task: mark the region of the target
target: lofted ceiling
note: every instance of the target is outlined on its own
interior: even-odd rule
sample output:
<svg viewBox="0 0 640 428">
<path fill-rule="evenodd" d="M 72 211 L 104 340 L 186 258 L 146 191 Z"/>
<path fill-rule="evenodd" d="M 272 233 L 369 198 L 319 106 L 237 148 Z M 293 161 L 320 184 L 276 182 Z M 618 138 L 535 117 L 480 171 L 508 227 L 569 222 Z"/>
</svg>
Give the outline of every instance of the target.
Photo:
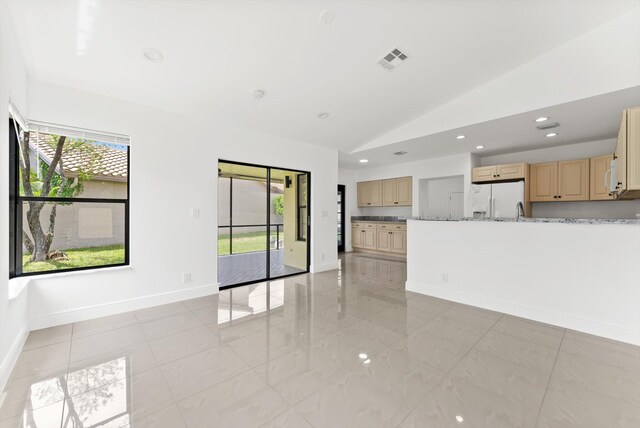
<svg viewBox="0 0 640 428">
<path fill-rule="evenodd" d="M 630 106 L 638 105 L 640 101 L 640 86 L 623 90 L 484 122 L 439 133 L 349 154 L 340 153 L 340 166 L 349 169 L 362 169 L 417 160 L 472 152 L 480 157 L 518 151 L 532 150 L 591 141 L 605 140 L 616 138 L 620 123 L 622 110 Z M 558 122 L 560 127 L 547 130 L 538 130 L 535 126 Z M 541 117 L 549 117 L 547 121 L 540 123 L 534 121 Z M 557 133 L 555 137 L 545 137 L 550 132 Z M 406 155 L 398 156 L 393 153 L 404 151 Z M 359 163 L 359 159 L 368 159 L 366 164 Z M 456 139 L 460 135 L 464 135 L 465 139 Z M 483 145 L 482 149 L 475 148 Z"/>
<path fill-rule="evenodd" d="M 345 153 L 451 100 L 636 7 L 639 2 L 614 0 L 572 1 L 521 0 L 517 1 L 303 1 L 109 0 L 9 0 L 10 10 L 31 78 L 146 105 L 194 115 L 216 122 L 229 122 L 245 128 L 333 148 Z M 408 54 L 410 59 L 389 73 L 375 63 L 396 46 Z M 164 54 L 164 61 L 155 63 L 143 59 L 142 48 L 153 47 Z M 331 23 L 322 23 L 320 14 L 329 9 L 336 16 Z M 251 97 L 256 88 L 267 92 L 262 100 Z M 322 112 L 330 113 L 324 120 L 316 117 Z"/>
</svg>

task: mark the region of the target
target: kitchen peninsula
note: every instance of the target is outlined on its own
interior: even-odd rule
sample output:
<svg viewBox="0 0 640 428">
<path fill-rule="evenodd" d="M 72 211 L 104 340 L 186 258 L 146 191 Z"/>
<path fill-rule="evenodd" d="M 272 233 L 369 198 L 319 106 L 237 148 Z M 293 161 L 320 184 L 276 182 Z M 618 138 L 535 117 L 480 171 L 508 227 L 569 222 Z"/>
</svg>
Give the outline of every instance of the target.
<svg viewBox="0 0 640 428">
<path fill-rule="evenodd" d="M 640 346 L 640 219 L 549 219 L 535 218 L 465 219 L 454 221 L 430 218 L 407 220 L 407 290 L 514 315 L 635 344 Z"/>
</svg>

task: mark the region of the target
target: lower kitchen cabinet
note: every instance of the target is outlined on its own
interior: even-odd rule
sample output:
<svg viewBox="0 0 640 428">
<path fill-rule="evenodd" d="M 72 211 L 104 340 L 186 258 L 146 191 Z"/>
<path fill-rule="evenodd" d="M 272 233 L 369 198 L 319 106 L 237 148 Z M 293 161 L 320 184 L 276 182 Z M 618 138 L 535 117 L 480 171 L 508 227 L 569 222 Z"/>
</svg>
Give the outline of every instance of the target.
<svg viewBox="0 0 640 428">
<path fill-rule="evenodd" d="M 406 254 L 406 225 L 397 223 L 354 223 L 352 226 L 352 248 L 359 249 L 373 250 L 382 253 L 387 253 Z"/>
</svg>

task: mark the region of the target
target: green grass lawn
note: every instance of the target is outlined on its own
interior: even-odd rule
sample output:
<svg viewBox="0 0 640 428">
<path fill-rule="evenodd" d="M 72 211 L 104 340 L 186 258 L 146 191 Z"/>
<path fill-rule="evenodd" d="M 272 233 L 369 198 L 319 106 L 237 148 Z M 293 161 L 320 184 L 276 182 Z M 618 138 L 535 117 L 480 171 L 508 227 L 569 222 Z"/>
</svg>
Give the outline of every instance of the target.
<svg viewBox="0 0 640 428">
<path fill-rule="evenodd" d="M 125 250 L 123 245 L 114 245 L 110 246 L 96 247 L 63 250 L 68 255 L 69 260 L 34 262 L 29 261 L 30 255 L 28 254 L 23 256 L 23 273 L 31 272 L 52 271 L 70 269 L 81 267 L 95 266 L 117 264 L 123 263 L 125 256 Z"/>
<path fill-rule="evenodd" d="M 257 232 L 250 232 L 239 234 L 234 233 L 233 244 L 233 254 L 257 251 L 265 251 L 267 247 L 266 240 L 266 233 L 261 231 Z M 218 255 L 229 255 L 229 234 L 226 235 L 219 235 L 218 240 Z M 283 233 L 280 233 L 280 240 L 284 239 Z M 272 231 L 272 236 L 275 240 L 276 233 Z"/>
</svg>

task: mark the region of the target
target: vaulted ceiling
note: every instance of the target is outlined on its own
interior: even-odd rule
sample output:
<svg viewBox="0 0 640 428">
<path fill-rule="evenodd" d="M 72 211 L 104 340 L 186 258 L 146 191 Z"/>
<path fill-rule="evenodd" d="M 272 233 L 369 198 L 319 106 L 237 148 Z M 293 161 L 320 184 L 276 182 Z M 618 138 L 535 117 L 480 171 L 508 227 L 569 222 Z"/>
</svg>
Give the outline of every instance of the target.
<svg viewBox="0 0 640 428">
<path fill-rule="evenodd" d="M 155 107 L 196 115 L 214 123 L 227 122 L 251 129 L 350 152 L 496 78 L 638 7 L 638 1 L 348 1 L 188 1 L 10 0 L 10 8 L 31 78 Z M 395 47 L 404 51 L 410 57 L 394 71 L 387 71 L 375 63 Z M 142 56 L 142 48 L 153 47 L 164 54 L 163 62 L 151 63 Z M 332 11 L 333 21 L 325 24 L 320 17 L 324 11 Z M 254 99 L 252 95 L 257 88 L 266 92 L 262 99 Z M 325 120 L 317 117 L 322 111 L 330 114 Z"/>
</svg>

